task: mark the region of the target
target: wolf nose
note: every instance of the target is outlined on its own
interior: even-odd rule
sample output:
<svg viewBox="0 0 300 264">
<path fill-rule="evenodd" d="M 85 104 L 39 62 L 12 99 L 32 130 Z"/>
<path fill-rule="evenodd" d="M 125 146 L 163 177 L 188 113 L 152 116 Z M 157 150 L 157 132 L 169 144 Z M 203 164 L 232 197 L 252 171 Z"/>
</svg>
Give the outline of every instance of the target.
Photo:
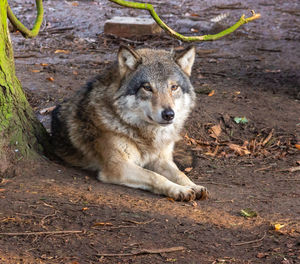
<svg viewBox="0 0 300 264">
<path fill-rule="evenodd" d="M 162 111 L 162 118 L 167 121 L 170 121 L 174 119 L 175 114 L 173 110 L 169 108 Z"/>
</svg>

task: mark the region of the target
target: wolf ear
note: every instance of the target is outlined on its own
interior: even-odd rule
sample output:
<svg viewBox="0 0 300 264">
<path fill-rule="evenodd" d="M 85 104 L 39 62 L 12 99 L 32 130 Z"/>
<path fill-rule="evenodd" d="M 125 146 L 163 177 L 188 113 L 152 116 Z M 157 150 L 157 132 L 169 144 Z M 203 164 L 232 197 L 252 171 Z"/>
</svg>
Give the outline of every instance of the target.
<svg viewBox="0 0 300 264">
<path fill-rule="evenodd" d="M 192 67 L 194 63 L 196 52 L 195 47 L 193 46 L 191 46 L 187 48 L 186 49 L 175 54 L 175 60 L 176 62 L 189 77 L 191 74 Z"/>
<path fill-rule="evenodd" d="M 128 71 L 133 71 L 141 61 L 141 58 L 134 49 L 131 48 L 123 45 L 121 45 L 118 52 L 118 59 L 120 74 L 122 78 L 126 73 Z"/>
</svg>

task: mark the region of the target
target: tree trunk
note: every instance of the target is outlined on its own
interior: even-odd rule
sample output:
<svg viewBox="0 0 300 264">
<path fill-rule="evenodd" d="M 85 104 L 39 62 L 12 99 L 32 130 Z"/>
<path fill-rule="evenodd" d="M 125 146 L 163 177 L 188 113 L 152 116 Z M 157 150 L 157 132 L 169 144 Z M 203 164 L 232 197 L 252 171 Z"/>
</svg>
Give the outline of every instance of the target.
<svg viewBox="0 0 300 264">
<path fill-rule="evenodd" d="M 33 158 L 38 156 L 37 153 L 43 151 L 42 145 L 48 141 L 48 136 L 44 128 L 37 119 L 26 98 L 20 83 L 15 75 L 13 52 L 7 25 L 7 0 L 0 0 L 0 176 L 5 171 L 10 168 L 15 161 L 25 158 Z"/>
</svg>

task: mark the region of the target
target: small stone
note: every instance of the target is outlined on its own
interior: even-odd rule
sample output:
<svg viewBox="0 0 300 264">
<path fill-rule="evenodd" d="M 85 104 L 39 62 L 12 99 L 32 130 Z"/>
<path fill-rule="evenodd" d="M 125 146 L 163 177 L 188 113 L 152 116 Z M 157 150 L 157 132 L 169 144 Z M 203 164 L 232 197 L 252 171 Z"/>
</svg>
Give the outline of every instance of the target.
<svg viewBox="0 0 300 264">
<path fill-rule="evenodd" d="M 104 33 L 108 34 L 112 34 L 121 37 L 143 36 L 144 35 L 152 35 L 161 33 L 162 30 L 152 18 L 134 17 L 114 17 L 111 19 L 106 21 L 104 27 Z"/>
</svg>

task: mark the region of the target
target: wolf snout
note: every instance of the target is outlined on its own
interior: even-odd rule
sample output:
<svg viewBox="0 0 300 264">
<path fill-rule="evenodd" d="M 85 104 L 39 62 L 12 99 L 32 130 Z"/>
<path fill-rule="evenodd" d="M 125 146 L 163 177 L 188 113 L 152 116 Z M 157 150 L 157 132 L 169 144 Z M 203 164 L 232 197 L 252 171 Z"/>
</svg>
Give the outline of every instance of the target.
<svg viewBox="0 0 300 264">
<path fill-rule="evenodd" d="M 164 121 L 169 121 L 173 120 L 175 116 L 175 111 L 174 113 L 173 109 L 169 108 L 165 109 L 164 109 L 161 114 L 162 115 L 162 119 L 166 120 Z"/>
</svg>

